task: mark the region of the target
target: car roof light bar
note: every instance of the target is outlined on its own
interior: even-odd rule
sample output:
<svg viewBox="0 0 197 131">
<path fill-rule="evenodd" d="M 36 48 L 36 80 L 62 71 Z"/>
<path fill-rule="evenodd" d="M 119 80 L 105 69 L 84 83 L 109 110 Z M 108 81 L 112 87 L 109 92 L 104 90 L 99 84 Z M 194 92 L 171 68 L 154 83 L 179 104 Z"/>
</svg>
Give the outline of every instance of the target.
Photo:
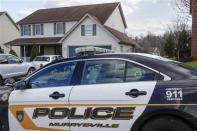
<svg viewBox="0 0 197 131">
<path fill-rule="evenodd" d="M 114 53 L 114 51 L 112 50 L 107 49 L 98 47 L 78 47 L 80 48 L 76 48 L 75 51 L 75 52 L 77 55 L 78 56 L 91 55 L 105 53 Z"/>
</svg>

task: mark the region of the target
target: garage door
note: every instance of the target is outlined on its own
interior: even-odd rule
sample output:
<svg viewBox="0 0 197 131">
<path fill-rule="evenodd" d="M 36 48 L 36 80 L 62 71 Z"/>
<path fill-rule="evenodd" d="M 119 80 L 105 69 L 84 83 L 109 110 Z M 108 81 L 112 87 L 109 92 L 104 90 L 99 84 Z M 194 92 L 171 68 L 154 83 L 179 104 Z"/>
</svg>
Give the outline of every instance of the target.
<svg viewBox="0 0 197 131">
<path fill-rule="evenodd" d="M 75 49 L 81 47 L 85 47 L 83 46 L 70 46 L 68 47 L 69 53 L 69 57 L 72 57 L 76 56 Z M 95 46 L 98 47 L 108 49 L 112 50 L 111 49 L 111 46 Z"/>
</svg>

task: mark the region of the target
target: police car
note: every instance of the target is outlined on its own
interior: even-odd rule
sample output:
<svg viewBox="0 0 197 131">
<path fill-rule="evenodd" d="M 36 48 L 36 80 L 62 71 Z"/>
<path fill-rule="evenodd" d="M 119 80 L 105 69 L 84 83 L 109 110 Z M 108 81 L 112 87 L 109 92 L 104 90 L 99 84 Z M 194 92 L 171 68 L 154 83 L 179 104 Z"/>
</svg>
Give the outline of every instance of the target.
<svg viewBox="0 0 197 131">
<path fill-rule="evenodd" d="M 110 53 L 94 54 L 87 55 L 86 53 L 81 53 L 84 54 L 73 58 L 64 59 L 50 64 L 40 69 L 23 80 L 15 84 L 14 89 L 10 94 L 8 102 L 8 113 L 1 112 L 1 122 L 2 130 L 18 131 L 29 130 L 56 131 L 195 131 L 197 127 L 197 70 L 181 63 L 157 56 L 139 53 L 121 54 Z M 78 50 L 78 54 L 82 51 L 88 52 L 87 48 Z M 97 50 L 95 47 L 90 52 Z M 6 110 L 1 109 L 6 112 Z"/>
</svg>

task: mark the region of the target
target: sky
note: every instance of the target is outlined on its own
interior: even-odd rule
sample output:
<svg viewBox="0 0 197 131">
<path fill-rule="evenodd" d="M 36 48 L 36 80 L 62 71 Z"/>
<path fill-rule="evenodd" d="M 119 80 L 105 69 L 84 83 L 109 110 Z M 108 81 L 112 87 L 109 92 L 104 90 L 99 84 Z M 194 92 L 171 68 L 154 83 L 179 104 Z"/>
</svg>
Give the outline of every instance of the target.
<svg viewBox="0 0 197 131">
<path fill-rule="evenodd" d="M 172 24 L 176 21 L 177 15 L 177 11 L 174 6 L 173 0 L 0 0 L 0 11 L 7 11 L 14 20 L 16 22 L 30 14 L 35 11 L 39 9 L 47 8 L 60 7 L 91 4 L 103 3 L 118 2 L 116 1 L 121 2 L 124 13 L 128 26 L 127 33 L 133 36 L 138 36 L 145 35 L 149 32 L 159 35 L 163 34 L 168 28 L 168 26 Z"/>
</svg>

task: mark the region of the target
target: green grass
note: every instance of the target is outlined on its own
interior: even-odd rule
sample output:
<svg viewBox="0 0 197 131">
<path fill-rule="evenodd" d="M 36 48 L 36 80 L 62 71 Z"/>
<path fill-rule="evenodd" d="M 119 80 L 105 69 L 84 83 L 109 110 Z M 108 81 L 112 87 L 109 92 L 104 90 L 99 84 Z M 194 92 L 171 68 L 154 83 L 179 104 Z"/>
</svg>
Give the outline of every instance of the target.
<svg viewBox="0 0 197 131">
<path fill-rule="evenodd" d="M 197 61 L 190 61 L 192 62 L 188 62 L 186 63 L 192 66 L 197 67 Z"/>
</svg>

